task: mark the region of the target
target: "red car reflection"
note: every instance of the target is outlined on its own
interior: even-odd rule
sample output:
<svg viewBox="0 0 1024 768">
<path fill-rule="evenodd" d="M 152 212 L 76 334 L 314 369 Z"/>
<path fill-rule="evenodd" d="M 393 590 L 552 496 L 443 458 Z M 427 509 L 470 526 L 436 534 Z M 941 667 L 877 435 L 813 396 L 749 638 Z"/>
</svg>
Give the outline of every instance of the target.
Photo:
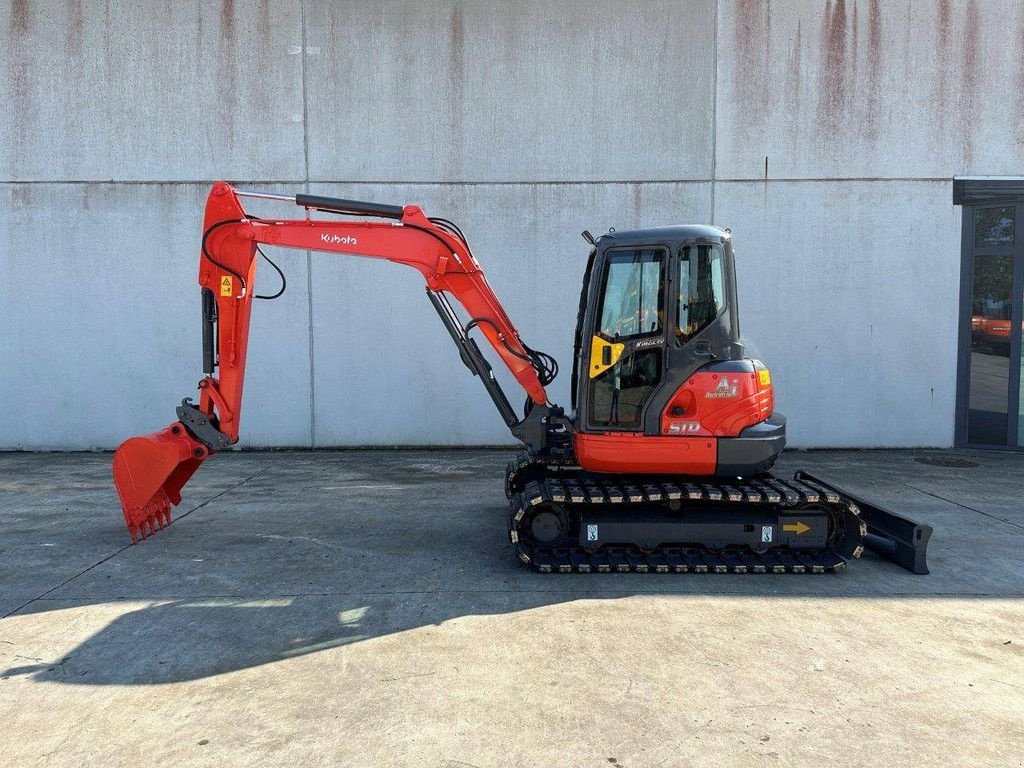
<svg viewBox="0 0 1024 768">
<path fill-rule="evenodd" d="M 978 315 L 971 316 L 972 346 L 986 345 L 992 348 L 997 354 L 1004 355 L 1009 354 L 1011 324 L 1009 320 L 1004 319 L 990 318 Z"/>
</svg>

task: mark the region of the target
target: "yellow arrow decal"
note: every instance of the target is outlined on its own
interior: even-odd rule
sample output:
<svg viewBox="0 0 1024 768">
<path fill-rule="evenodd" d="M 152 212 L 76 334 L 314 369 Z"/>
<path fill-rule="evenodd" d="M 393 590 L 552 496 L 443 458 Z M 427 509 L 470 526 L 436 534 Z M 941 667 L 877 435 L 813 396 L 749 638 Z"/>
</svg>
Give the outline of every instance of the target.
<svg viewBox="0 0 1024 768">
<path fill-rule="evenodd" d="M 807 525 L 800 521 L 795 522 L 797 523 L 785 524 L 782 527 L 784 531 L 795 532 L 798 536 L 810 530 L 810 526 Z"/>
</svg>

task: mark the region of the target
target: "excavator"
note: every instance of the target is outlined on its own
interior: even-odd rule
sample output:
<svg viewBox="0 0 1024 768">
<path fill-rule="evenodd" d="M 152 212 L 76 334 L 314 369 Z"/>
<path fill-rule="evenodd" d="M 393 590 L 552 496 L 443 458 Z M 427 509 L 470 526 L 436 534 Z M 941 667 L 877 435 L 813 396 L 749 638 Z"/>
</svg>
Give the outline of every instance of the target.
<svg viewBox="0 0 1024 768">
<path fill-rule="evenodd" d="M 683 225 L 583 235 L 590 248 L 582 283 L 574 342 L 570 412 L 551 402 L 545 389 L 559 372 L 554 358 L 525 344 L 492 289 L 460 228 L 444 218 L 428 217 L 418 205 L 399 206 L 302 194 L 287 196 L 242 191 L 217 181 L 207 197 L 199 260 L 203 377 L 198 383 L 198 403 L 186 397 L 176 409 L 177 419 L 161 431 L 125 440 L 113 455 L 113 474 L 129 533 L 135 542 L 168 525 L 185 484 L 207 458 L 238 442 L 253 298 L 276 298 L 285 288 L 284 274 L 259 246 L 265 245 L 389 260 L 421 272 L 428 297 L 469 371 L 479 379 L 522 450 L 505 471 L 509 537 L 517 559 L 538 571 L 549 573 L 821 573 L 838 571 L 867 549 L 915 573 L 927 573 L 926 550 L 931 530 L 803 470 L 786 480 L 770 473 L 786 442 L 786 419 L 775 411 L 771 372 L 763 362 L 749 356 L 740 332 L 731 231 L 707 225 Z M 261 219 L 242 208 L 245 197 L 279 201 L 306 209 L 302 218 Z M 478 340 L 484 340 L 526 394 L 522 411 L 512 406 Z M 264 297 L 254 292 L 259 255 L 275 268 L 282 283 L 278 293 Z"/>
</svg>

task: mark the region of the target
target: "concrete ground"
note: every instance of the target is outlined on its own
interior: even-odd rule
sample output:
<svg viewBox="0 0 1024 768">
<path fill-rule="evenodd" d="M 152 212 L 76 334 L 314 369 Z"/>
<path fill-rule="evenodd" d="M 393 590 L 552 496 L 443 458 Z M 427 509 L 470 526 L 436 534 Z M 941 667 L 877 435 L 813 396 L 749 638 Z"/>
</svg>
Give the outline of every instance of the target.
<svg viewBox="0 0 1024 768">
<path fill-rule="evenodd" d="M 518 566 L 505 537 L 504 451 L 235 453 L 214 457 L 195 476 L 172 527 L 138 546 L 128 546 L 109 472 L 109 454 L 1 454 L 0 469 L 0 761 L 7 765 L 153 765 L 674 766 L 1024 766 L 1024 455 L 976 452 L 887 451 L 786 453 L 779 471 L 810 468 L 935 527 L 930 554 L 931 576 L 915 576 L 869 554 L 838 576 L 539 575 Z M 977 466 L 946 468 L 917 462 L 927 456 L 964 459 Z"/>
</svg>

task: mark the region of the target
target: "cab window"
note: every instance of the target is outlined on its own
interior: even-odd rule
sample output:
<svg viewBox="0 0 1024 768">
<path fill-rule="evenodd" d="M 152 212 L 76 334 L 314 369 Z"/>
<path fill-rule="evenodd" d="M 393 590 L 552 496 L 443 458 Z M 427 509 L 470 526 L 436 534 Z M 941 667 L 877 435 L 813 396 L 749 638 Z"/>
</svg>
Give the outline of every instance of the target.
<svg viewBox="0 0 1024 768">
<path fill-rule="evenodd" d="M 700 244 L 683 247 L 680 253 L 678 281 L 678 325 L 675 332 L 683 341 L 687 341 L 711 323 L 725 309 L 725 293 L 722 250 L 719 245 Z"/>
</svg>

